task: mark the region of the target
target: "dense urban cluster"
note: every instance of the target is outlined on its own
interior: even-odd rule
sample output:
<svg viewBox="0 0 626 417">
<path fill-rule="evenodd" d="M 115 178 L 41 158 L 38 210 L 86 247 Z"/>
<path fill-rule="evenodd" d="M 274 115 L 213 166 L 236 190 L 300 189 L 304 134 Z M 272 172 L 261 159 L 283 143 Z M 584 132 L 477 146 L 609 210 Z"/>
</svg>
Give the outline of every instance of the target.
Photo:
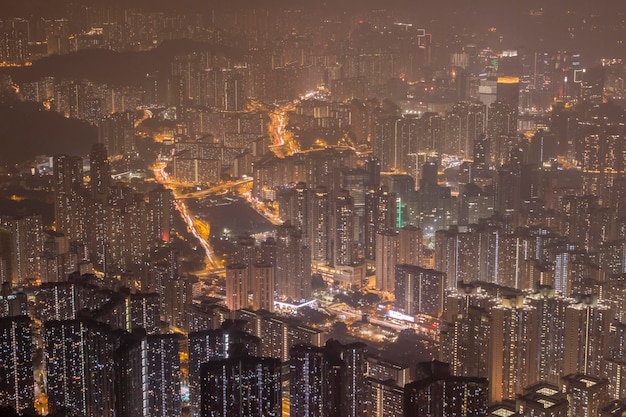
<svg viewBox="0 0 626 417">
<path fill-rule="evenodd" d="M 435 9 L 304 6 L 180 6 L 63 1 L 67 8 L 10 16 L 0 10 L 0 139 L 5 147 L 0 173 L 0 412 L 23 416 L 132 417 L 343 416 L 347 417 L 620 416 L 626 412 L 626 137 L 626 9 L 620 5 L 599 11 L 573 7 L 557 22 L 552 8 L 515 6 L 501 25 L 482 23 L 473 10 L 466 23 L 432 17 Z M 70 141 L 33 141 L 20 119 L 39 126 Z M 532 28 L 524 39 L 511 40 L 505 24 L 513 18 Z M 606 42 L 590 48 L 582 39 Z"/>
</svg>

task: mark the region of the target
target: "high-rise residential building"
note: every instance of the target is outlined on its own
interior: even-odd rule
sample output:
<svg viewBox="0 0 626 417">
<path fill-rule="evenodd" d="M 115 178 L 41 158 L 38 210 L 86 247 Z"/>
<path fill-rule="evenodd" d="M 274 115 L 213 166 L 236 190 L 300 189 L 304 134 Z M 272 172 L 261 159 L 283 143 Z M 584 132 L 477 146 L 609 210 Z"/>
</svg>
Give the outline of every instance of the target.
<svg viewBox="0 0 626 417">
<path fill-rule="evenodd" d="M 261 339 L 261 356 L 277 358 L 284 362 L 288 361 L 289 357 L 289 349 L 296 344 L 303 343 L 319 346 L 323 345 L 324 341 L 324 335 L 323 331 L 306 326 L 299 321 L 292 318 L 282 317 L 262 310 L 255 312 L 248 309 L 235 311 L 235 319 L 246 321 L 245 330 Z"/>
<path fill-rule="evenodd" d="M 27 283 L 29 279 L 33 279 L 40 274 L 41 258 L 43 254 L 43 234 L 42 219 L 40 215 L 30 215 L 32 216 L 17 217 L 0 216 L 0 228 L 5 229 L 9 234 L 8 238 L 10 242 L 8 256 L 2 258 L 6 261 L 8 281 L 16 285 L 22 285 Z"/>
<path fill-rule="evenodd" d="M 28 50 L 27 33 L 17 30 L 2 30 L 0 33 L 0 62 L 12 65 L 23 65 L 28 59 Z"/>
<path fill-rule="evenodd" d="M 445 143 L 443 151 L 450 154 L 457 155 L 462 155 L 469 158 L 473 154 L 474 146 L 474 142 L 485 132 L 486 109 L 485 105 L 481 103 L 458 102 L 446 113 L 444 127 L 444 133 Z"/>
<path fill-rule="evenodd" d="M 231 310 L 238 310 L 243 308 L 247 308 L 249 304 L 248 299 L 248 294 L 249 290 L 248 283 L 248 266 L 239 263 L 226 266 L 226 306 Z"/>
<path fill-rule="evenodd" d="M 536 377 L 534 373 L 536 357 L 535 352 L 537 346 L 536 336 L 533 332 L 537 325 L 536 310 L 524 302 L 524 297 L 520 295 L 514 296 L 501 297 L 498 304 L 491 308 L 491 327 L 489 343 L 489 378 L 490 386 L 489 395 L 492 402 L 514 397 L 522 392 L 523 388 L 529 385 L 531 381 L 535 381 Z"/>
<path fill-rule="evenodd" d="M 520 416 L 529 417 L 568 417 L 569 410 L 568 401 L 566 395 L 560 391 L 558 386 L 542 381 L 524 389 L 524 393 L 517 397 L 518 408 Z"/>
<path fill-rule="evenodd" d="M 376 235 L 376 259 L 375 263 L 376 267 L 376 288 L 380 291 L 390 294 L 395 294 L 395 269 L 397 264 L 399 236 L 395 230 L 389 229 Z"/>
<path fill-rule="evenodd" d="M 224 110 L 229 111 L 240 111 L 245 110 L 245 97 L 244 80 L 242 74 L 234 73 L 226 78 L 224 85 Z"/>
<path fill-rule="evenodd" d="M 126 336 L 116 354 L 116 415 L 123 415 L 131 417 L 154 416 L 163 417 L 167 416 L 180 417 L 182 412 L 181 391 L 180 346 L 183 337 L 178 334 L 159 334 L 147 335 L 138 333 L 131 336 Z"/>
<path fill-rule="evenodd" d="M 195 300 L 192 304 L 187 306 L 187 310 L 189 330 L 190 333 L 203 331 L 206 330 L 219 329 L 222 323 L 226 320 L 230 318 L 230 310 L 223 305 L 215 302 L 215 300 L 207 299 L 209 300 Z"/>
<path fill-rule="evenodd" d="M 251 266 L 253 274 L 252 289 L 252 305 L 254 310 L 258 310 L 262 309 L 273 313 L 274 307 L 275 277 L 274 274 L 275 271 L 274 266 L 268 263 L 258 262 Z"/>
<path fill-rule="evenodd" d="M 126 330 L 130 332 L 136 329 L 143 329 L 148 334 L 154 334 L 159 332 L 161 319 L 160 316 L 160 308 L 159 295 L 156 293 L 134 293 L 127 295 L 124 299 L 127 314 L 125 314 L 126 322 Z"/>
<path fill-rule="evenodd" d="M 306 300 L 311 298 L 311 252 L 309 247 L 305 245 L 304 237 L 301 231 L 290 225 L 284 224 L 278 228 L 275 249 L 275 260 L 272 262 L 275 266 L 275 272 L 276 290 L 279 296 L 282 296 L 292 300 Z M 270 259 L 264 259 L 264 262 L 270 262 Z"/>
<path fill-rule="evenodd" d="M 332 257 L 331 261 L 333 266 L 350 266 L 356 261 L 354 225 L 354 206 L 353 199 L 347 191 L 342 190 L 334 201 L 331 242 L 332 248 Z"/>
<path fill-rule="evenodd" d="M 134 116 L 132 112 L 128 111 L 120 113 L 114 113 L 101 118 L 98 124 L 98 140 L 105 145 L 108 152 L 112 156 L 123 155 L 134 150 Z"/>
<path fill-rule="evenodd" d="M 296 417 L 316 417 L 338 415 L 340 407 L 340 379 L 341 362 L 324 348 L 305 344 L 299 344 L 290 349 L 289 373 L 290 379 L 290 415 Z"/>
<path fill-rule="evenodd" d="M 614 316 L 614 311 L 609 304 L 599 301 L 596 296 L 585 296 L 580 298 L 575 302 L 567 306 L 565 314 L 565 342 L 563 375 L 581 373 L 599 378 L 602 374 L 602 358 L 608 351 L 611 322 Z"/>
<path fill-rule="evenodd" d="M 408 384 L 404 387 L 405 393 L 405 416 L 409 417 L 426 416 L 430 417 L 441 416 L 477 416 L 486 414 L 488 403 L 488 381 L 484 378 L 455 376 L 450 374 L 449 365 L 438 361 L 417 364 L 415 381 Z"/>
<path fill-rule="evenodd" d="M 201 417 L 220 416 L 238 417 L 251 416 L 279 417 L 282 413 L 281 392 L 281 369 L 280 360 L 266 357 L 255 357 L 244 354 L 240 354 L 224 359 L 206 363 L 201 366 Z"/>
<path fill-rule="evenodd" d="M 41 260 L 40 274 L 42 283 L 66 281 L 68 275 L 76 270 L 77 259 L 76 255 L 69 252 L 69 238 L 63 233 L 52 230 L 46 230 L 44 233 L 44 251 Z"/>
<path fill-rule="evenodd" d="M 248 282 L 248 266 L 239 263 L 226 266 L 226 305 L 231 311 L 247 308 L 249 304 L 248 295 L 249 291 Z"/>
<path fill-rule="evenodd" d="M 604 405 L 600 411 L 599 417 L 619 417 L 623 416 L 626 411 L 626 400 L 621 399 L 619 400 L 614 400 Z"/>
<path fill-rule="evenodd" d="M 337 341 L 328 341 L 324 348 L 311 346 L 306 344 L 296 345 L 290 350 L 290 403 L 294 408 L 296 415 L 301 416 L 315 415 L 320 416 L 334 415 L 351 416 L 361 416 L 366 412 L 367 402 L 366 370 L 367 366 L 366 357 L 366 346 L 361 343 L 343 345 Z"/>
<path fill-rule="evenodd" d="M 331 259 L 330 243 L 330 236 L 332 231 L 331 227 L 330 208 L 330 199 L 328 189 L 323 186 L 319 186 L 313 192 L 310 200 L 311 204 L 309 212 L 310 213 L 307 228 L 307 234 L 311 251 L 312 262 L 319 263 L 325 263 Z"/>
<path fill-rule="evenodd" d="M 377 234 L 386 230 L 390 230 L 396 228 L 397 216 L 396 197 L 394 193 L 390 193 L 386 187 L 377 190 L 373 189 L 368 190 L 365 194 L 365 220 L 364 229 L 365 251 L 365 258 L 369 260 L 376 260 L 376 244 Z"/>
<path fill-rule="evenodd" d="M 534 307 L 537 313 L 536 339 L 537 376 L 538 380 L 553 384 L 558 384 L 563 371 L 565 354 L 566 312 L 567 308 L 573 301 L 558 294 L 552 287 L 540 286 L 528 298 L 530 305 Z"/>
<path fill-rule="evenodd" d="M 152 242 L 169 243 L 172 238 L 174 223 L 174 200 L 172 191 L 160 186 L 148 193 L 148 199 L 149 221 L 147 225 L 150 230 L 149 234 Z"/>
<path fill-rule="evenodd" d="M 30 407 L 34 407 L 34 389 L 33 346 L 31 327 L 31 321 L 28 316 L 0 317 L 0 405 L 13 407 L 19 413 Z"/>
<path fill-rule="evenodd" d="M 165 314 L 166 319 L 171 326 L 181 329 L 187 329 L 187 317 L 186 308 L 192 302 L 193 294 L 193 287 L 198 284 L 199 280 L 196 276 L 177 276 L 171 279 L 165 281 L 165 293 L 162 295 Z"/>
<path fill-rule="evenodd" d="M 395 267 L 395 286 L 394 290 L 395 298 L 395 308 L 408 315 L 425 314 L 434 317 L 438 317 L 443 313 L 444 299 L 444 292 L 446 288 L 446 277 L 444 273 L 430 269 L 425 269 L 421 267 L 412 265 L 400 264 Z"/>
<path fill-rule="evenodd" d="M 248 289 L 252 290 L 252 265 L 257 262 L 258 254 L 255 238 L 246 233 L 237 237 L 235 250 L 232 263 L 236 263 L 241 264 L 247 267 L 247 281 Z"/>
<path fill-rule="evenodd" d="M 55 220 L 55 228 L 59 231 L 67 231 L 71 229 L 71 224 L 78 220 L 71 214 L 76 210 L 77 196 L 83 185 L 83 158 L 65 155 L 58 155 L 54 157 L 53 168 L 53 180 Z"/>
<path fill-rule="evenodd" d="M 569 406 L 569 416 L 591 417 L 600 415 L 600 410 L 605 404 L 609 402 L 608 387 L 608 380 L 579 373 L 574 374 L 567 374 L 561 378 L 561 391 L 566 393 Z"/>
<path fill-rule="evenodd" d="M 402 417 L 406 414 L 404 412 L 405 390 L 393 381 L 387 380 L 383 381 L 368 377 L 367 380 L 367 415 L 375 417 Z"/>
<path fill-rule="evenodd" d="M 514 135 L 517 130 L 517 113 L 518 109 L 513 107 L 506 103 L 500 101 L 496 101 L 489 106 L 488 114 L 487 135 L 490 140 L 489 145 L 493 162 L 499 164 L 507 160 L 509 148 L 510 135 Z"/>
<path fill-rule="evenodd" d="M 446 331 L 442 332 L 442 347 L 440 356 L 442 360 L 450 364 L 451 372 L 455 375 L 487 378 L 489 374 L 489 350 L 484 348 L 489 344 L 491 329 L 491 316 L 486 308 L 473 305 L 469 305 L 466 309 L 454 314 L 449 323 Z"/>
<path fill-rule="evenodd" d="M 108 152 L 105 143 L 95 143 L 92 147 L 89 155 L 90 165 L 89 184 L 92 198 L 98 201 L 106 202 L 110 194 L 111 180 L 111 169 L 109 163 Z"/>
<path fill-rule="evenodd" d="M 402 118 L 395 115 L 387 115 L 377 119 L 375 123 L 374 130 L 372 136 L 372 142 L 373 152 L 380 160 L 381 170 L 386 171 L 401 170 L 402 160 L 402 136 L 400 130 L 400 126 L 402 122 Z"/>
<path fill-rule="evenodd" d="M 203 363 L 211 362 L 226 359 L 236 354 L 241 349 L 253 356 L 259 356 L 261 352 L 260 339 L 237 328 L 237 324 L 231 322 L 227 324 L 225 322 L 221 329 L 200 331 L 189 334 L 188 338 L 189 360 L 189 378 L 190 410 L 192 417 L 197 417 L 200 415 L 201 400 L 201 375 L 200 370 Z"/>
<path fill-rule="evenodd" d="M 465 232 L 459 232 L 458 228 L 452 227 L 447 230 L 440 230 L 435 233 L 435 269 L 444 272 L 447 277 L 447 288 L 457 288 L 461 281 L 465 283 L 484 280 L 492 278 L 487 271 L 489 266 L 488 239 L 477 227 L 471 227 Z M 495 253 L 490 256 L 495 259 Z"/>
<path fill-rule="evenodd" d="M 410 225 L 406 225 L 399 230 L 398 261 L 399 264 L 422 266 L 423 260 L 423 236 L 422 231 L 420 228 Z"/>
<path fill-rule="evenodd" d="M 367 367 L 367 376 L 375 380 L 384 381 L 393 380 L 396 385 L 402 387 L 410 380 L 410 371 L 409 367 L 404 365 L 372 356 L 368 356 L 367 359 L 368 364 Z"/>
<path fill-rule="evenodd" d="M 44 323 L 44 353 L 49 409 L 52 413 L 66 408 L 72 413 L 89 417 L 105 416 L 113 417 L 115 413 L 114 378 L 114 361 L 115 339 L 108 326 L 89 320 L 76 320 L 61 321 L 51 320 Z"/>
</svg>

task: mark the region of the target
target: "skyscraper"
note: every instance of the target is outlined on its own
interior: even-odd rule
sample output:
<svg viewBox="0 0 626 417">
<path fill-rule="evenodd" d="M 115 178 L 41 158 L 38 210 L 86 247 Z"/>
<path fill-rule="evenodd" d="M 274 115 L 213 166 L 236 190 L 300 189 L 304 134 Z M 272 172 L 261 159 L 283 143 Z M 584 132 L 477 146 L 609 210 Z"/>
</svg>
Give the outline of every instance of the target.
<svg viewBox="0 0 626 417">
<path fill-rule="evenodd" d="M 368 190 L 365 195 L 365 223 L 364 227 L 365 253 L 365 258 L 369 260 L 376 260 L 376 244 L 377 234 L 385 230 L 395 229 L 396 225 L 396 197 L 394 193 L 390 193 L 386 187 L 377 190 L 373 189 Z"/>
<path fill-rule="evenodd" d="M 228 265 L 226 269 L 226 306 L 231 310 L 238 310 L 243 308 L 247 308 L 249 304 L 248 299 L 248 294 L 249 290 L 248 283 L 248 266 L 239 263 L 237 264 Z"/>
<path fill-rule="evenodd" d="M 201 365 L 208 362 L 217 361 L 229 358 L 232 354 L 237 354 L 238 349 L 242 349 L 252 356 L 258 356 L 261 350 L 259 338 L 249 334 L 237 328 L 235 323 L 230 322 L 226 324 L 220 329 L 190 333 L 188 338 L 189 360 L 189 373 L 190 407 L 192 417 L 198 417 L 200 414 L 201 400 Z"/>
<path fill-rule="evenodd" d="M 336 198 L 334 202 L 332 236 L 332 244 L 333 250 L 332 265 L 337 266 L 351 266 L 356 259 L 354 244 L 354 207 L 353 200 L 347 191 L 342 190 Z"/>
<path fill-rule="evenodd" d="M 444 291 L 446 288 L 446 278 L 445 274 L 441 272 L 412 265 L 400 264 L 395 267 L 395 307 L 399 310 L 408 315 L 426 314 L 436 318 L 443 312 L 444 298 Z"/>
<path fill-rule="evenodd" d="M 399 233 L 398 263 L 412 265 L 421 266 L 423 261 L 423 236 L 422 231 L 420 228 L 410 225 L 400 228 Z"/>
<path fill-rule="evenodd" d="M 92 147 L 89 157 L 90 161 L 90 188 L 92 197 L 96 200 L 105 202 L 108 198 L 110 193 L 111 177 L 111 173 L 106 145 L 102 143 L 95 143 Z"/>
<path fill-rule="evenodd" d="M 57 231 L 67 231 L 71 229 L 70 225 L 77 219 L 71 214 L 76 210 L 77 196 L 83 184 L 83 162 L 81 158 L 67 155 L 58 155 L 54 157 L 53 167 L 53 184 L 55 204 L 54 203 L 55 217 L 55 226 Z"/>
<path fill-rule="evenodd" d="M 331 231 L 330 206 L 329 194 L 326 187 L 320 186 L 315 189 L 312 195 L 311 200 L 310 216 L 307 227 L 307 233 L 311 248 L 312 262 L 319 263 L 325 263 L 331 259 L 329 239 Z"/>
<path fill-rule="evenodd" d="M 327 342 L 325 348 L 315 347 L 307 344 L 295 345 L 290 351 L 290 402 L 296 416 L 361 416 L 365 414 L 367 399 L 366 372 L 367 364 L 365 356 L 367 347 L 361 343 L 356 343 L 344 345 L 335 340 Z"/>
<path fill-rule="evenodd" d="M 397 264 L 399 238 L 397 233 L 394 229 L 390 229 L 381 232 L 376 235 L 376 288 L 381 291 L 391 294 L 395 293 L 395 268 Z"/>
<path fill-rule="evenodd" d="M 280 360 L 266 357 L 254 357 L 242 353 L 222 360 L 204 363 L 201 367 L 201 417 L 243 417 L 252 416 L 279 417 L 281 413 L 281 373 Z"/>
<path fill-rule="evenodd" d="M 405 386 L 405 417 L 417 417 L 460 416 L 467 417 L 485 415 L 488 403 L 488 381 L 484 378 L 451 376 L 448 364 L 437 361 L 418 364 L 415 381 Z"/>
<path fill-rule="evenodd" d="M 279 295 L 294 300 L 305 300 L 311 298 L 311 252 L 309 247 L 305 246 L 304 238 L 301 231 L 292 226 L 283 224 L 277 231 L 276 254 L 275 264 L 276 276 L 276 289 Z"/>
<path fill-rule="evenodd" d="M 608 390 L 608 380 L 588 375 L 578 373 L 576 374 L 568 374 L 562 377 L 561 386 L 561 391 L 566 393 L 569 404 L 569 416 L 583 416 L 585 417 L 598 416 L 602 407 L 609 401 Z"/>
<path fill-rule="evenodd" d="M 491 401 L 501 401 L 508 398 L 513 398 L 517 394 L 522 393 L 523 388 L 536 378 L 534 374 L 536 356 L 533 351 L 536 347 L 536 335 L 531 331 L 537 327 L 535 309 L 525 304 L 523 296 L 514 296 L 501 297 L 498 304 L 491 309 L 491 325 L 489 351 L 489 376 L 490 388 L 489 392 Z"/>
<path fill-rule="evenodd" d="M 405 416 L 404 409 L 405 392 L 403 388 L 396 385 L 395 381 L 388 380 L 382 381 L 368 377 L 367 380 L 368 393 L 367 398 L 367 415 L 374 417 L 401 417 Z"/>
<path fill-rule="evenodd" d="M 608 303 L 601 302 L 594 296 L 581 296 L 577 302 L 569 305 L 565 313 L 565 329 L 564 374 L 573 374 L 580 373 L 600 378 L 602 374 L 601 360 L 608 348 L 611 321 L 615 313 Z"/>
<path fill-rule="evenodd" d="M 275 287 L 274 266 L 268 263 L 257 262 L 251 267 L 253 272 L 252 291 L 252 305 L 254 310 L 262 309 L 271 312 L 274 310 L 274 293 Z"/>
<path fill-rule="evenodd" d="M 290 380 L 290 415 L 294 417 L 317 417 L 338 415 L 340 407 L 340 379 L 341 362 L 324 348 L 303 344 L 291 347 L 290 354 L 289 370 Z"/>
<path fill-rule="evenodd" d="M 566 396 L 560 391 L 558 386 L 541 381 L 533 385 L 524 389 L 524 393 L 518 397 L 519 413 L 521 416 L 538 417 L 568 417 L 569 408 Z"/>
<path fill-rule="evenodd" d="M 7 264 L 8 268 L 7 272 L 13 285 L 22 285 L 39 274 L 43 252 L 43 236 L 42 219 L 40 215 L 33 215 L 22 217 L 12 217 L 0 216 L 0 227 L 9 232 L 10 246 L 10 253 Z"/>
<path fill-rule="evenodd" d="M 138 333 L 126 337 L 116 355 L 116 390 L 117 398 L 116 403 L 117 415 L 124 415 L 130 417 L 154 416 L 163 417 L 180 417 L 182 410 L 180 384 L 181 380 L 180 357 L 180 344 L 183 336 L 176 334 L 159 334 L 147 335 Z"/>
<path fill-rule="evenodd" d="M 98 139 L 100 143 L 103 143 L 111 156 L 123 155 L 134 150 L 134 117 L 133 112 L 128 111 L 120 113 L 114 113 L 101 118 L 98 124 Z"/>
<path fill-rule="evenodd" d="M 115 413 L 114 381 L 114 358 L 115 340 L 108 326 L 89 320 L 70 320 L 60 321 L 52 320 L 44 323 L 44 350 L 46 374 L 48 383 L 47 390 L 50 411 L 53 412 L 65 408 L 74 413 L 89 417 L 113 417 Z"/>
<path fill-rule="evenodd" d="M 33 354 L 33 344 L 31 332 L 31 320 L 26 316 L 0 317 L 0 405 L 14 407 L 19 414 L 26 409 L 33 406 L 34 399 Z"/>
</svg>

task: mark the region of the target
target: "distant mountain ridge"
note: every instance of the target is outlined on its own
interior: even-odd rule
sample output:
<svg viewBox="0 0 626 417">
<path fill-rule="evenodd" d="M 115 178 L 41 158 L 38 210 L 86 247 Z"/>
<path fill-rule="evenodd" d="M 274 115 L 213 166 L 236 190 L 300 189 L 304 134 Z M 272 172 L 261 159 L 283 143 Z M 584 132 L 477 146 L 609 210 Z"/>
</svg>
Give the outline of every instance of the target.
<svg viewBox="0 0 626 417">
<path fill-rule="evenodd" d="M 233 59 L 243 59 L 243 52 L 233 48 L 190 40 L 173 40 L 162 42 L 159 46 L 149 51 L 141 51 L 117 52 L 105 49 L 87 49 L 64 55 L 54 55 L 46 57 L 34 62 L 32 66 L 2 69 L 1 72 L 10 74 L 17 83 L 33 81 L 45 76 L 75 79 L 86 79 L 96 82 L 118 85 L 135 85 L 140 84 L 147 74 L 161 73 L 168 73 L 172 61 L 175 57 L 189 53 L 203 51 L 209 51 L 215 54 Z"/>
<path fill-rule="evenodd" d="M 0 154 L 0 164 L 12 164 L 22 162 L 33 158 L 37 155 L 48 155 L 61 154 L 82 155 L 87 154 L 90 148 L 97 140 L 97 133 L 96 128 L 83 121 L 66 118 L 55 112 L 45 110 L 37 103 L 8 102 L 10 103 L 0 103 L 0 146 L 2 150 Z"/>
</svg>

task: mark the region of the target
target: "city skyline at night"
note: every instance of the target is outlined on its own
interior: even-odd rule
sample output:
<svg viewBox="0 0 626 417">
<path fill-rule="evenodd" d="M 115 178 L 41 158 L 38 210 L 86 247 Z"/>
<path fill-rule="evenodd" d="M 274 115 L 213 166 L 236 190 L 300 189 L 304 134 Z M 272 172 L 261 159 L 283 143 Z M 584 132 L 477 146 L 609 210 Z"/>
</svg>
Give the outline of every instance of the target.
<svg viewBox="0 0 626 417">
<path fill-rule="evenodd" d="M 533 0 L 509 5 L 496 0 L 431 2 L 342 0 L 334 2 L 236 0 L 232 2 L 56 0 L 8 3 L 0 12 L 0 412 L 11 416 L 132 417 L 221 417 L 254 416 L 332 417 L 617 416 L 626 410 L 626 7 L 616 0 L 602 2 Z"/>
</svg>

